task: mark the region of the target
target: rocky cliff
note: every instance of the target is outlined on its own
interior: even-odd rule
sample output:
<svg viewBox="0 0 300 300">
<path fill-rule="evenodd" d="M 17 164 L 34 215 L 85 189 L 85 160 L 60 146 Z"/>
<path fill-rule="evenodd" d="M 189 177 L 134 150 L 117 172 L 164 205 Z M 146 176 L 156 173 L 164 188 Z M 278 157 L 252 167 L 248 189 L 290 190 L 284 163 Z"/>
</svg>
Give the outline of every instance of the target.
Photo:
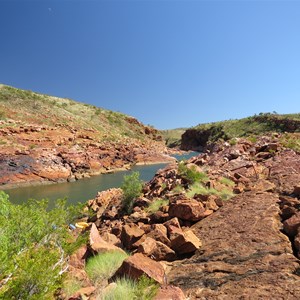
<svg viewBox="0 0 300 300">
<path fill-rule="evenodd" d="M 300 132 L 300 114 L 292 114 L 282 115 L 266 113 L 267 114 L 254 115 L 256 116 L 235 120 L 231 120 L 206 124 L 202 124 L 186 130 L 182 135 L 180 148 L 183 150 L 191 150 L 202 151 L 208 143 L 215 142 L 220 139 L 227 140 L 235 138 L 254 136 L 264 134 L 270 132 Z"/>
<path fill-rule="evenodd" d="M 10 186 L 75 180 L 80 178 L 123 168 L 127 168 L 136 163 L 146 163 L 167 161 L 171 158 L 164 155 L 165 147 L 157 131 L 153 128 L 142 124 L 132 117 L 68 99 L 53 97 L 1 85 L 0 90 L 0 185 L 4 188 Z"/>
</svg>

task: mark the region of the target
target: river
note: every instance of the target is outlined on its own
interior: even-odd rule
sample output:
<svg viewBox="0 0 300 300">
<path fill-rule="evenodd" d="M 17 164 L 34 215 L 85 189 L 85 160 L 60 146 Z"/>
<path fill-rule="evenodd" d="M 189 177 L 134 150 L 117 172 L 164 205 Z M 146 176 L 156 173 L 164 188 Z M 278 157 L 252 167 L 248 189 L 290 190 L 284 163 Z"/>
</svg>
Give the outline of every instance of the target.
<svg viewBox="0 0 300 300">
<path fill-rule="evenodd" d="M 158 170 L 166 166 L 168 164 L 156 164 L 152 165 L 135 166 L 130 169 L 132 170 L 120 171 L 109 174 L 103 174 L 86 178 L 70 183 L 68 182 L 56 184 L 31 186 L 12 189 L 4 191 L 9 195 L 11 203 L 19 204 L 31 198 L 39 200 L 42 199 L 49 199 L 50 203 L 59 198 L 67 198 L 67 202 L 71 204 L 80 202 L 84 202 L 95 197 L 98 191 L 102 191 L 114 187 L 119 187 L 122 183 L 124 175 L 127 175 L 134 171 L 138 171 L 140 174 L 140 179 L 144 181 L 149 181 L 155 174 Z M 180 155 L 174 155 L 178 160 L 183 159 L 187 159 L 200 153 L 195 152 L 189 152 L 188 154 Z"/>
</svg>

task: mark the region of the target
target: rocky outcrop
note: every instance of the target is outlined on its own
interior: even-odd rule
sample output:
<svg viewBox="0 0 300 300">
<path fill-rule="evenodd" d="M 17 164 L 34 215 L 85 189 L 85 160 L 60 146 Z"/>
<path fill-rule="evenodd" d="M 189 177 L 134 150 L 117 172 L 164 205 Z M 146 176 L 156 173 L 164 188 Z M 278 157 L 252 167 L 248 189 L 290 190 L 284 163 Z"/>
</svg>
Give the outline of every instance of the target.
<svg viewBox="0 0 300 300">
<path fill-rule="evenodd" d="M 226 141 L 234 138 L 238 138 L 250 136 L 256 136 L 272 132 L 283 133 L 287 132 L 294 133 L 300 131 L 300 125 L 299 114 L 289 115 L 281 115 L 266 113 L 267 114 L 254 115 L 256 116 L 235 120 L 229 120 L 221 122 L 216 122 L 208 124 L 199 124 L 198 126 L 188 129 L 182 134 L 181 139 L 180 148 L 183 150 L 188 150 L 203 151 L 210 143 L 214 143 L 221 139 Z"/>
<path fill-rule="evenodd" d="M 165 284 L 165 272 L 161 264 L 155 262 L 149 258 L 140 253 L 136 253 L 125 260 L 121 266 L 116 272 L 115 277 L 122 276 L 126 276 L 135 280 L 139 278 L 143 275 L 145 275 L 153 279 L 160 284 Z"/>
<path fill-rule="evenodd" d="M 89 201 L 88 205 L 96 214 L 89 219 L 94 223 L 93 230 L 98 230 L 101 236 L 113 235 L 123 248 L 130 249 L 134 255 L 126 260 L 115 276 L 129 276 L 136 279 L 144 274 L 162 284 L 158 295 L 163 299 L 232 299 L 300 299 L 300 223 L 299 219 L 300 197 L 300 162 L 298 153 L 290 149 L 284 148 L 274 136 L 264 136 L 255 143 L 242 139 L 232 146 L 226 143 L 216 144 L 208 151 L 189 160 L 183 168 L 173 164 L 158 172 L 151 181 L 147 183 L 141 196 L 134 201 L 132 214 L 126 215 L 122 210 L 122 196 L 117 189 L 97 194 L 96 199 Z M 161 206 L 153 209 L 152 204 L 163 199 Z"/>
<path fill-rule="evenodd" d="M 192 258 L 187 261 L 177 264 L 167 276 L 170 283 L 180 287 L 184 290 L 186 295 L 193 299 L 197 298 L 204 299 L 236 299 L 242 297 L 246 299 L 260 299 L 264 298 L 283 299 L 289 295 L 290 299 L 297 299 L 300 294 L 300 277 L 296 275 L 299 268 L 299 260 L 294 256 L 289 239 L 280 231 L 282 226 L 279 217 L 278 196 L 268 193 L 258 193 L 249 192 L 238 196 L 221 208 L 214 214 L 193 226 L 192 229 L 196 236 L 201 237 L 202 247 Z"/>
<path fill-rule="evenodd" d="M 71 181 L 97 174 L 111 172 L 115 170 L 130 168 L 133 164 L 144 164 L 173 161 L 171 157 L 165 154 L 165 148 L 164 143 L 151 139 L 151 134 L 143 141 L 136 139 L 120 139 L 120 142 L 107 142 L 103 138 L 99 138 L 99 131 L 92 129 L 79 129 L 62 125 L 52 126 L 30 125 L 20 125 L 14 122 L 13 126 L 7 125 L 0 129 L 0 137 L 2 141 L 0 152 L 0 169 L 1 173 L 0 184 L 2 188 L 14 186 L 67 181 Z"/>
</svg>

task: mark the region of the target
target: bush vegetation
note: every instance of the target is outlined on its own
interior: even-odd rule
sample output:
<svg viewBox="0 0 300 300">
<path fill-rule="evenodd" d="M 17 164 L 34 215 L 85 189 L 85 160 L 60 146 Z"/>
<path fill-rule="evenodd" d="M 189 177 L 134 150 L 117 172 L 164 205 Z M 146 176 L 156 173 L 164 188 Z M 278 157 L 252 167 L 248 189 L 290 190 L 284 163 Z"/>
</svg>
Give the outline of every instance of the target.
<svg viewBox="0 0 300 300">
<path fill-rule="evenodd" d="M 132 211 L 134 199 L 140 196 L 142 191 L 143 186 L 143 182 L 139 179 L 139 172 L 133 172 L 129 175 L 125 175 L 122 183 L 121 188 L 123 192 L 123 203 L 122 201 L 123 208 L 126 213 L 130 213 Z"/>
<path fill-rule="evenodd" d="M 15 205 L 10 202 L 7 194 L 1 191 L 0 198 L 0 299 L 52 299 L 53 293 L 61 284 L 62 275 L 67 269 L 66 261 L 68 254 L 71 250 L 69 241 L 71 237 L 68 229 L 68 225 L 74 218 L 78 217 L 79 207 L 70 206 L 66 207 L 66 201 L 61 199 L 56 201 L 55 206 L 52 210 L 48 210 L 48 203 L 45 199 L 40 201 L 30 200 L 20 205 Z"/>
</svg>

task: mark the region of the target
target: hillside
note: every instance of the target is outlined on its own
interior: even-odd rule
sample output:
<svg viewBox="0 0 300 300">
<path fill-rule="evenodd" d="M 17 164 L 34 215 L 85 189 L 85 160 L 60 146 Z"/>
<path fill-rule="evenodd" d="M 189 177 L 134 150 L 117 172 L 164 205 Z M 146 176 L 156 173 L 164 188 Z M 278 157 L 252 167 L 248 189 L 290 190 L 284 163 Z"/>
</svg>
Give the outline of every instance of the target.
<svg viewBox="0 0 300 300">
<path fill-rule="evenodd" d="M 180 145 L 181 137 L 183 133 L 188 129 L 186 128 L 177 128 L 175 129 L 163 130 L 160 132 L 162 136 L 165 141 L 167 146 L 172 148 L 175 147 L 179 147 Z"/>
<path fill-rule="evenodd" d="M 289 133 L 300 132 L 300 114 L 287 114 L 283 115 L 266 113 L 265 114 L 261 113 L 261 114 L 241 119 L 203 124 L 198 125 L 185 131 L 186 132 L 182 135 L 181 144 L 181 149 L 186 150 L 198 150 L 206 146 L 207 142 L 214 142 L 220 139 L 227 140 L 243 137 L 252 137 L 264 134 L 270 132 L 275 132 L 280 133 L 287 132 Z"/>
<path fill-rule="evenodd" d="M 112 111 L 64 98 L 55 97 L 1 85 L 0 90 L 0 167 L 1 173 L 0 184 L 6 187 L 17 184 L 30 184 L 34 183 L 72 180 L 121 168 L 127 168 L 136 163 L 149 163 L 168 159 L 163 153 L 165 147 L 161 137 L 156 129 L 144 125 L 134 118 L 121 113 Z"/>
<path fill-rule="evenodd" d="M 131 117 L 121 113 L 108 110 L 91 105 L 78 102 L 65 98 L 60 98 L 41 94 L 30 91 L 15 88 L 3 85 L 0 85 L 0 119 L 4 120 L 11 119 L 16 121 L 20 124 L 26 125 L 30 124 L 54 126 L 60 125 L 62 126 L 67 125 L 74 128 L 81 129 L 92 129 L 97 131 L 98 137 L 102 140 L 119 140 L 128 137 L 144 140 L 150 134 L 151 138 L 156 138 L 157 131 L 152 128 L 143 125 L 135 119 Z"/>
</svg>

